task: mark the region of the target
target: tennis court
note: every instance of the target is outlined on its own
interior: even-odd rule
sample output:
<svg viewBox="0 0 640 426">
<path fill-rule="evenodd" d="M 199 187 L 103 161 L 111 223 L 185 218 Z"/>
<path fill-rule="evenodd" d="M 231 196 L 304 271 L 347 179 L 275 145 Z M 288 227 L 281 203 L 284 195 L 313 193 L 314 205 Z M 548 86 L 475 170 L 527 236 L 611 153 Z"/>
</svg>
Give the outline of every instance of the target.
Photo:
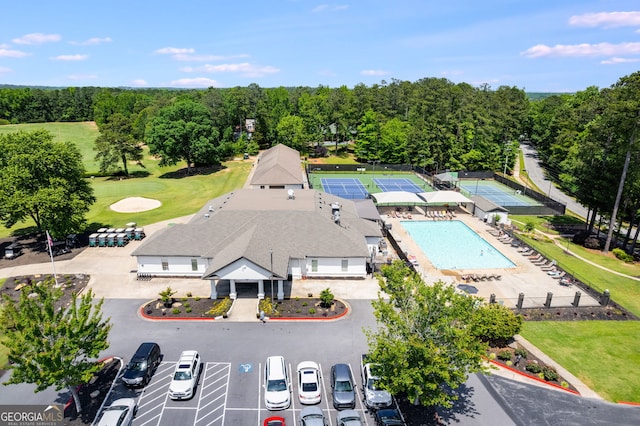
<svg viewBox="0 0 640 426">
<path fill-rule="evenodd" d="M 498 182 L 490 180 L 461 180 L 459 184 L 463 194 L 467 196 L 472 196 L 476 195 L 481 196 L 501 206 L 531 206 L 542 205 L 538 202 L 528 197 L 524 194 Z"/>
<path fill-rule="evenodd" d="M 418 193 L 425 192 L 425 188 L 419 186 L 412 181 L 406 178 L 377 178 L 372 180 L 383 192 L 400 191 L 410 192 L 414 193 Z"/>
<path fill-rule="evenodd" d="M 369 193 L 363 184 L 356 178 L 323 178 L 320 180 L 323 190 L 326 192 L 343 198 L 352 199 L 364 199 L 368 198 Z"/>
</svg>

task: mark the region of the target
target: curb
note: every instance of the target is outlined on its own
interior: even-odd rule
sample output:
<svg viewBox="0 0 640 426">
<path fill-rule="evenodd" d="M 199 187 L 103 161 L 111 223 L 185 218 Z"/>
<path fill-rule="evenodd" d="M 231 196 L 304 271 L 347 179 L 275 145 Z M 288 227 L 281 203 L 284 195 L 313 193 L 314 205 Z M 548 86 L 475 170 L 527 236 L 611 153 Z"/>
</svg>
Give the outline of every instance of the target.
<svg viewBox="0 0 640 426">
<path fill-rule="evenodd" d="M 508 370 L 513 373 L 515 373 L 525 378 L 534 380 L 538 382 L 555 388 L 561 390 L 578 395 L 582 395 L 576 390 L 571 389 L 563 387 L 554 383 L 549 382 L 534 376 L 526 374 L 518 370 L 502 364 L 490 359 L 487 359 L 488 362 L 500 368 Z"/>
</svg>

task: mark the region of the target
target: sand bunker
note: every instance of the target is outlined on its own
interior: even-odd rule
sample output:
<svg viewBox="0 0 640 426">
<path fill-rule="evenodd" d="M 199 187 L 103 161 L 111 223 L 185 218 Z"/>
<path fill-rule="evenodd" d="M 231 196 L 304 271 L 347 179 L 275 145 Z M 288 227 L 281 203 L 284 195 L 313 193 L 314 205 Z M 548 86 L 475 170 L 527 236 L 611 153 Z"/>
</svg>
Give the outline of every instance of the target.
<svg viewBox="0 0 640 426">
<path fill-rule="evenodd" d="M 151 199 L 140 197 L 130 197 L 121 200 L 111 205 L 110 208 L 114 211 L 122 213 L 132 213 L 146 211 L 154 209 L 159 207 L 163 204 L 159 200 Z"/>
</svg>

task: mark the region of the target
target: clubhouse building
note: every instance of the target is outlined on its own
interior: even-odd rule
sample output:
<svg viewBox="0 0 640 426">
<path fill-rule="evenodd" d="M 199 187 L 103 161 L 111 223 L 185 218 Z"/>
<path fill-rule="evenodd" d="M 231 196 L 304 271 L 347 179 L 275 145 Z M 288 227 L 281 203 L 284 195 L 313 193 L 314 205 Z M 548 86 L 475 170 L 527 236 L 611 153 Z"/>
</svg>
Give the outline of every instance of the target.
<svg viewBox="0 0 640 426">
<path fill-rule="evenodd" d="M 289 148 L 279 145 L 263 153 L 256 166 L 249 188 L 231 192 L 210 201 L 186 224 L 174 224 L 150 236 L 131 254 L 137 258 L 137 274 L 162 277 L 200 277 L 211 282 L 211 298 L 217 298 L 219 283 L 228 281 L 230 297 L 237 298 L 237 283 L 255 283 L 259 299 L 265 296 L 265 283 L 277 283 L 277 299 L 284 298 L 284 281 L 292 279 L 334 278 L 357 279 L 366 277 L 381 240 L 380 218 L 372 200 L 348 200 L 320 191 L 294 186 L 305 182 L 299 155 L 290 156 Z M 262 179 L 268 173 L 260 169 L 265 166 L 271 168 L 276 167 L 280 170 L 272 175 L 273 180 L 256 181 L 256 175 Z M 264 161 L 277 152 L 281 161 Z"/>
</svg>

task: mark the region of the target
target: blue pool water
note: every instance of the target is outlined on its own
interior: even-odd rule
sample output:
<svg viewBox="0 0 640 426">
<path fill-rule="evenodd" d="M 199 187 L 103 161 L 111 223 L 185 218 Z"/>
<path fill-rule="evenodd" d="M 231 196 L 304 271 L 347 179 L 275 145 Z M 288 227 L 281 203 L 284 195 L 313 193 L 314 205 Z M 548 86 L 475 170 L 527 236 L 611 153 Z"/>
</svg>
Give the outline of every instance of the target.
<svg viewBox="0 0 640 426">
<path fill-rule="evenodd" d="M 401 221 L 402 225 L 435 267 L 439 269 L 478 269 L 509 268 L 516 267 L 513 263 L 461 221 Z"/>
</svg>

